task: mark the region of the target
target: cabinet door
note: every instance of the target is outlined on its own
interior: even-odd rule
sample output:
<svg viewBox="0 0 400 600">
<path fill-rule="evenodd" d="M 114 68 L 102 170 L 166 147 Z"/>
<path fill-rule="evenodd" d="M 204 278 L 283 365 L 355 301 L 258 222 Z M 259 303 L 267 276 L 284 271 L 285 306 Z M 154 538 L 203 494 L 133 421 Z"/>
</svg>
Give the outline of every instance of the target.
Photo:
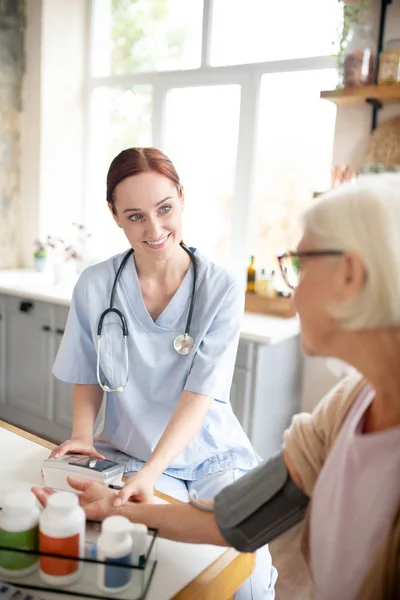
<svg viewBox="0 0 400 600">
<path fill-rule="evenodd" d="M 252 408 L 250 412 L 249 431 L 249 436 L 255 450 L 264 461 L 281 451 L 284 431 L 289 427 L 293 415 L 299 412 L 300 408 L 302 369 L 302 356 L 300 350 L 299 337 L 298 335 L 278 343 L 258 347 L 256 351 L 254 386 L 252 394 Z"/>
<path fill-rule="evenodd" d="M 72 431 L 73 394 L 74 385 L 60 381 L 53 376 L 54 390 L 54 415 L 55 421 L 58 425 L 66 427 Z M 68 307 L 57 306 L 55 309 L 56 327 L 55 332 L 56 337 L 55 344 L 55 356 L 58 351 L 59 346 L 60 346 L 66 323 L 68 314 Z"/>
<path fill-rule="evenodd" d="M 252 376 L 251 371 L 236 366 L 234 372 L 230 395 L 230 401 L 234 412 L 246 433 L 248 434 L 249 408 L 250 403 Z"/>
<path fill-rule="evenodd" d="M 7 320 L 6 337 L 6 369 L 7 373 L 6 386 L 6 404 L 23 410 L 36 416 L 51 420 L 52 416 L 51 387 L 51 366 L 54 349 L 54 339 L 52 335 L 53 315 L 51 306 L 44 303 L 7 296 L 6 301 Z"/>
<path fill-rule="evenodd" d="M 5 297 L 0 294 L 0 403 L 5 404 L 5 378 L 6 374 L 5 361 L 5 318 L 6 314 L 5 307 Z"/>
</svg>

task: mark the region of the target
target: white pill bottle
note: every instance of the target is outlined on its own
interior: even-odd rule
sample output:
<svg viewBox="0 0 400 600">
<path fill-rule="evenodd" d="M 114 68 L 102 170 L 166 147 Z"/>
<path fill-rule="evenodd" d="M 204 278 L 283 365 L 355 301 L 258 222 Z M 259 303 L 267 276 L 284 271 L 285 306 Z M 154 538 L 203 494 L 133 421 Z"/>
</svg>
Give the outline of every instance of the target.
<svg viewBox="0 0 400 600">
<path fill-rule="evenodd" d="M 30 492 L 12 492 L 5 495 L 3 502 L 3 509 L 0 513 L 0 546 L 11 548 L 25 549 L 38 552 L 38 527 L 40 512 L 34 495 Z M 0 553 L 0 575 L 24 576 L 35 570 L 39 559 L 38 554 L 28 554 L 3 550 Z"/>
<path fill-rule="evenodd" d="M 119 593 L 128 587 L 131 581 L 132 575 L 132 568 L 118 566 L 122 564 L 132 565 L 132 531 L 133 525 L 127 518 L 120 516 L 110 516 L 103 520 L 101 534 L 97 541 L 97 560 L 107 563 L 103 565 L 98 565 L 98 585 L 100 589 L 109 593 Z"/>
<path fill-rule="evenodd" d="M 39 525 L 39 551 L 62 556 L 84 558 L 84 552 L 86 521 L 84 510 L 79 506 L 78 495 L 67 492 L 56 492 L 48 498 L 48 504 L 40 516 Z M 75 582 L 81 574 L 83 564 L 79 560 L 42 556 L 40 556 L 40 575 L 43 581 L 51 586 L 61 587 L 69 585 Z"/>
</svg>

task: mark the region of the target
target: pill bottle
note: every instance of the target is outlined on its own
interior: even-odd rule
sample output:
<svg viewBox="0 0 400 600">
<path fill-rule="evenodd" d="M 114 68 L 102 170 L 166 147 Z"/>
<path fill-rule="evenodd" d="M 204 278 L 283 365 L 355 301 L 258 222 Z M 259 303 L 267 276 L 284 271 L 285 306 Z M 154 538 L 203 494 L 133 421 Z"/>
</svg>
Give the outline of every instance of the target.
<svg viewBox="0 0 400 600">
<path fill-rule="evenodd" d="M 97 560 L 102 561 L 107 564 L 98 565 L 98 585 L 100 589 L 109 593 L 118 593 L 128 587 L 130 583 L 133 569 L 118 566 L 122 564 L 128 565 L 132 564 L 132 531 L 133 525 L 126 517 L 118 516 L 110 516 L 103 520 L 101 534 L 97 541 Z"/>
<path fill-rule="evenodd" d="M 84 511 L 79 505 L 78 495 L 67 492 L 56 492 L 48 498 L 47 506 L 41 514 L 39 522 L 39 550 L 46 553 L 79 558 L 83 558 L 85 554 L 85 528 L 86 520 Z M 82 564 L 79 560 L 40 556 L 40 575 L 43 581 L 51 586 L 62 587 L 75 582 L 81 574 Z"/>
<path fill-rule="evenodd" d="M 3 510 L 0 511 L 0 546 L 11 548 L 25 549 L 38 552 L 38 527 L 40 512 L 35 497 L 32 492 L 12 492 L 5 495 L 3 502 Z M 5 550 L 0 550 L 0 574 L 19 576 L 23 576 L 28 574 L 36 569 L 38 564 L 39 556 L 32 554 L 26 554 L 18 552 L 9 552 Z"/>
<path fill-rule="evenodd" d="M 143 524 L 136 524 L 132 524 L 132 529 L 131 534 L 133 543 L 132 560 L 133 564 L 140 567 L 144 566 L 145 562 L 145 558 L 147 549 L 147 545 L 148 537 L 147 539 L 148 531 L 147 526 Z"/>
</svg>

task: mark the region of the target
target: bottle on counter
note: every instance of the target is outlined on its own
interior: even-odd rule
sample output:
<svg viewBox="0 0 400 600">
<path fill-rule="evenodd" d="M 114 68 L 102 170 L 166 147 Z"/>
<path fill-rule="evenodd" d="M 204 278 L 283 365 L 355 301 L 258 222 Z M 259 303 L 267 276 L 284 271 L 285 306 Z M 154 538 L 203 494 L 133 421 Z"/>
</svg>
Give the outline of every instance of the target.
<svg viewBox="0 0 400 600">
<path fill-rule="evenodd" d="M 124 590 L 130 583 L 132 576 L 132 570 L 118 565 L 132 565 L 132 554 L 133 548 L 132 531 L 134 526 L 126 517 L 118 516 L 109 516 L 102 523 L 101 534 L 97 541 L 97 559 L 107 564 L 98 564 L 98 585 L 100 589 L 110 593 L 118 593 Z"/>
<path fill-rule="evenodd" d="M 343 83 L 344 87 L 361 87 L 373 83 L 376 58 L 374 50 L 375 46 L 375 41 L 373 35 L 372 24 L 355 24 L 352 29 L 351 36 L 344 55 L 343 76 Z"/>
<path fill-rule="evenodd" d="M 85 537 L 86 519 L 84 511 L 79 505 L 78 495 L 67 492 L 57 492 L 49 497 L 47 505 L 40 516 L 39 525 L 39 548 L 40 552 L 72 557 L 81 558 L 85 557 Z M 79 560 L 40 556 L 40 575 L 43 581 L 51 586 L 62 587 L 73 583 L 81 576 L 82 564 Z"/>
<path fill-rule="evenodd" d="M 31 551 L 38 551 L 38 528 L 40 512 L 34 495 L 30 492 L 12 492 L 5 495 L 3 502 L 3 510 L 0 511 L 0 546 L 11 548 L 25 549 Z M 5 550 L 0 550 L 0 575 L 23 576 L 28 574 L 36 569 L 39 559 L 39 555 L 30 554 L 26 554 L 18 552 L 8 552 Z"/>
<path fill-rule="evenodd" d="M 273 293 L 272 287 L 272 283 L 271 279 L 266 272 L 266 269 L 262 268 L 260 275 L 257 279 L 257 284 L 256 288 L 257 294 L 263 297 L 272 297 Z"/>
<path fill-rule="evenodd" d="M 380 84 L 393 84 L 400 83 L 400 39 L 391 39 L 393 40 L 388 40 L 383 51 L 380 56 L 378 82 Z"/>
<path fill-rule="evenodd" d="M 256 289 L 256 275 L 255 258 L 256 257 L 252 256 L 251 257 L 250 263 L 247 270 L 247 281 L 246 292 L 249 293 L 255 293 Z"/>
<path fill-rule="evenodd" d="M 270 289 L 271 297 L 276 297 L 277 295 L 277 283 L 276 279 L 277 279 L 276 273 L 274 269 L 272 269 L 270 277 Z"/>
</svg>

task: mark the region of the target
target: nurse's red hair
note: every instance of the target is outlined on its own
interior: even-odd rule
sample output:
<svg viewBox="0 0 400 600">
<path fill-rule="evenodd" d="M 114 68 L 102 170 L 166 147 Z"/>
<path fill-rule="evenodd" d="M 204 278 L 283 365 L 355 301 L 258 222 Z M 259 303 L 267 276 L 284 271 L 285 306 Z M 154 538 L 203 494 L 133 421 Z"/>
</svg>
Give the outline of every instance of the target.
<svg viewBox="0 0 400 600">
<path fill-rule="evenodd" d="M 175 168 L 169 158 L 158 149 L 149 147 L 150 148 L 132 148 L 124 150 L 114 158 L 110 165 L 107 177 L 107 200 L 114 212 L 114 194 L 116 186 L 126 178 L 148 172 L 155 172 L 168 178 L 175 184 L 179 193 L 182 191 L 180 180 Z"/>
</svg>

